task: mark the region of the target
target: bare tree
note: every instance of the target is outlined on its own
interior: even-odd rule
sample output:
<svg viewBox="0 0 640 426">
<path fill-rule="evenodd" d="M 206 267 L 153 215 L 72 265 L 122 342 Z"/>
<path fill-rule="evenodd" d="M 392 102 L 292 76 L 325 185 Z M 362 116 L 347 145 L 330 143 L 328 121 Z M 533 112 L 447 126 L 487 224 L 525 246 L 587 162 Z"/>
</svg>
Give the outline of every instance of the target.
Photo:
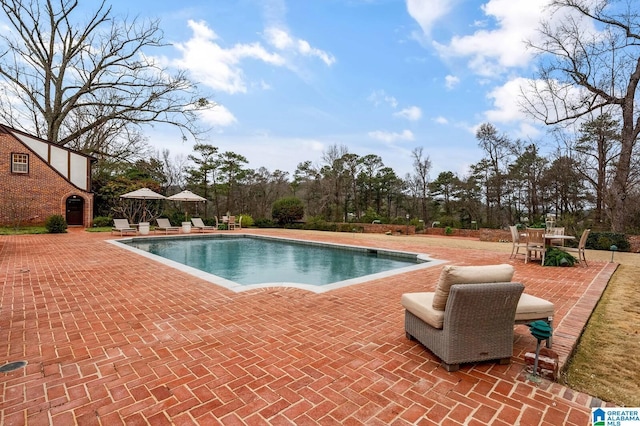
<svg viewBox="0 0 640 426">
<path fill-rule="evenodd" d="M 151 57 L 149 51 L 166 45 L 158 21 L 143 21 L 116 18 L 103 0 L 83 24 L 76 23 L 76 14 L 80 14 L 77 0 L 0 0 L 0 4 L 7 17 L 8 30 L 0 34 L 0 82 L 4 84 L 0 96 L 0 118 L 11 125 L 63 146 L 84 137 L 89 146 L 100 135 L 123 129 L 132 124 L 139 126 L 148 123 L 166 123 L 177 126 L 183 133 L 196 137 L 203 131 L 197 126 L 198 111 L 212 107 L 211 103 L 201 96 L 183 70 L 172 74 Z"/>
<path fill-rule="evenodd" d="M 507 168 L 517 148 L 517 142 L 512 142 L 506 135 L 498 133 L 498 129 L 490 123 L 484 123 L 478 129 L 475 136 L 478 140 L 478 146 L 484 150 L 486 156 L 478 163 L 471 168 L 475 170 L 476 177 L 485 174 L 485 178 L 487 205 L 487 220 L 495 225 L 504 226 L 507 222 L 504 216 L 503 205 L 506 196 L 508 195 L 505 187 Z M 495 209 L 495 218 L 493 215 Z"/>
<path fill-rule="evenodd" d="M 610 192 L 612 219 L 612 229 L 617 232 L 624 231 L 633 150 L 640 131 L 640 112 L 635 104 L 640 78 L 640 18 L 635 0 L 621 1 L 555 0 L 551 2 L 552 12 L 557 16 L 564 14 L 561 18 L 541 23 L 542 42 L 529 42 L 531 47 L 541 54 L 541 62 L 538 79 L 529 89 L 524 91 L 524 108 L 532 115 L 551 125 L 575 120 L 593 112 L 608 112 L 622 120 L 620 136 L 620 151 Z M 591 27 L 598 29 L 590 32 L 586 29 Z"/>
<path fill-rule="evenodd" d="M 323 152 L 322 159 L 324 163 L 321 170 L 325 182 L 327 186 L 326 193 L 328 197 L 326 204 L 327 207 L 326 214 L 329 219 L 335 221 L 346 221 L 346 211 L 343 211 L 344 200 L 346 191 L 345 182 L 347 170 L 344 160 L 349 152 L 347 146 L 334 144 L 330 146 Z"/>
<path fill-rule="evenodd" d="M 429 174 L 431 169 L 431 161 L 429 156 L 423 157 L 423 148 L 419 147 L 412 150 L 414 173 L 411 177 L 411 185 L 420 200 L 420 216 L 426 223 L 429 219 L 428 214 L 429 178 Z"/>
<path fill-rule="evenodd" d="M 605 113 L 590 121 L 583 123 L 580 128 L 580 136 L 576 143 L 576 150 L 579 155 L 577 165 L 588 183 L 592 186 L 596 194 L 595 203 L 595 223 L 600 224 L 604 219 L 606 192 L 607 187 L 618 157 L 619 141 L 619 129 L 618 122 L 609 115 Z"/>
</svg>

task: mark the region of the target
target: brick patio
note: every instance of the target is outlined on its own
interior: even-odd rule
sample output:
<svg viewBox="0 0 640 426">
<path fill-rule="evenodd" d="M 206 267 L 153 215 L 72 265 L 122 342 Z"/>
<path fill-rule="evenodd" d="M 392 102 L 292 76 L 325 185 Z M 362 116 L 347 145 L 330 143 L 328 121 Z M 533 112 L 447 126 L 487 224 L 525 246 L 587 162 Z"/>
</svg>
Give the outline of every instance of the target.
<svg viewBox="0 0 640 426">
<path fill-rule="evenodd" d="M 459 371 L 448 374 L 428 350 L 405 337 L 400 296 L 404 292 L 433 290 L 441 266 L 318 294 L 291 288 L 272 288 L 236 293 L 106 243 L 109 234 L 73 230 L 65 235 L 0 236 L 0 365 L 26 359 L 27 367 L 0 375 L 0 425 L 118 425 L 248 424 L 487 425 L 584 425 L 589 423 L 590 407 L 603 404 L 597 399 L 550 382 L 533 383 L 526 378 L 524 354 L 535 349 L 536 342 L 525 325 L 516 327 L 512 364 L 483 363 L 463 365 Z M 527 292 L 553 301 L 556 306 L 554 346 L 563 364 L 615 268 L 615 263 L 591 261 L 588 268 L 549 268 L 508 258 L 510 247 L 462 250 L 438 245 L 439 236 L 390 236 L 274 230 L 251 230 L 255 233 L 422 252 L 458 264 L 512 263 L 516 268 L 515 281 L 524 282 Z"/>
</svg>

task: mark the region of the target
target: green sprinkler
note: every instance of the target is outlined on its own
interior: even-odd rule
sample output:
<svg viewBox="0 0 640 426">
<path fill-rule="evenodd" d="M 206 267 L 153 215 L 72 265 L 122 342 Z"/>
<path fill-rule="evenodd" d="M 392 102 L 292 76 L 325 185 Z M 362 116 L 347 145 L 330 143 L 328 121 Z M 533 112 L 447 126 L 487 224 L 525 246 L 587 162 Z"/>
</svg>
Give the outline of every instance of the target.
<svg viewBox="0 0 640 426">
<path fill-rule="evenodd" d="M 538 360 L 539 358 L 540 345 L 543 340 L 548 340 L 552 335 L 552 329 L 550 325 L 546 322 L 542 320 L 536 320 L 529 324 L 531 334 L 537 339 L 537 343 L 536 350 L 533 373 L 535 375 L 537 375 Z"/>
</svg>

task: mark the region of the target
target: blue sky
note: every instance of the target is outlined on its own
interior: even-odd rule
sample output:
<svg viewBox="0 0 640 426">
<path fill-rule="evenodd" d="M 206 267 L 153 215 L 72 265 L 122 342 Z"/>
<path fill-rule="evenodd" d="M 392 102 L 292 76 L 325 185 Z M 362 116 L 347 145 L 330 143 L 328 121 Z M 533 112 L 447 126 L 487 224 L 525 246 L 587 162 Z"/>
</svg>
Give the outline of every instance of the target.
<svg viewBox="0 0 640 426">
<path fill-rule="evenodd" d="M 533 76 L 535 60 L 523 41 L 537 36 L 535 32 L 546 0 L 188 0 L 180 2 L 141 0 L 113 0 L 114 13 L 160 19 L 167 40 L 173 45 L 155 53 L 169 66 L 186 69 L 202 90 L 211 94 L 219 106 L 202 118 L 212 128 L 206 143 L 244 155 L 249 161 L 248 167 L 293 172 L 300 161 L 310 160 L 320 165 L 323 153 L 332 145 L 343 145 L 358 155 L 376 154 L 401 177 L 412 171 L 411 150 L 421 146 L 432 162 L 431 178 L 448 169 L 462 175 L 482 157 L 474 134 L 479 124 L 489 121 L 512 138 L 539 141 L 545 139 L 545 128 L 522 114 L 518 105 L 519 86 Z M 147 132 L 153 146 L 169 149 L 172 154 L 189 154 L 194 141 L 183 142 L 178 131 L 157 127 Z"/>
</svg>

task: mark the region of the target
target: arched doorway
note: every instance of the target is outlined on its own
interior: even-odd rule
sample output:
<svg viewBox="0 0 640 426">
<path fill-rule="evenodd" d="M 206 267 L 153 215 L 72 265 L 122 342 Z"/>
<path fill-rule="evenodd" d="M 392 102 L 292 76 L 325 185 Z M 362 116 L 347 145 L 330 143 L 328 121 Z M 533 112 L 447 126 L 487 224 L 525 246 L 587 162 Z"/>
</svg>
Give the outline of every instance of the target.
<svg viewBox="0 0 640 426">
<path fill-rule="evenodd" d="M 68 225 L 84 225 L 84 198 L 74 195 L 67 198 L 66 203 L 66 221 Z"/>
</svg>

